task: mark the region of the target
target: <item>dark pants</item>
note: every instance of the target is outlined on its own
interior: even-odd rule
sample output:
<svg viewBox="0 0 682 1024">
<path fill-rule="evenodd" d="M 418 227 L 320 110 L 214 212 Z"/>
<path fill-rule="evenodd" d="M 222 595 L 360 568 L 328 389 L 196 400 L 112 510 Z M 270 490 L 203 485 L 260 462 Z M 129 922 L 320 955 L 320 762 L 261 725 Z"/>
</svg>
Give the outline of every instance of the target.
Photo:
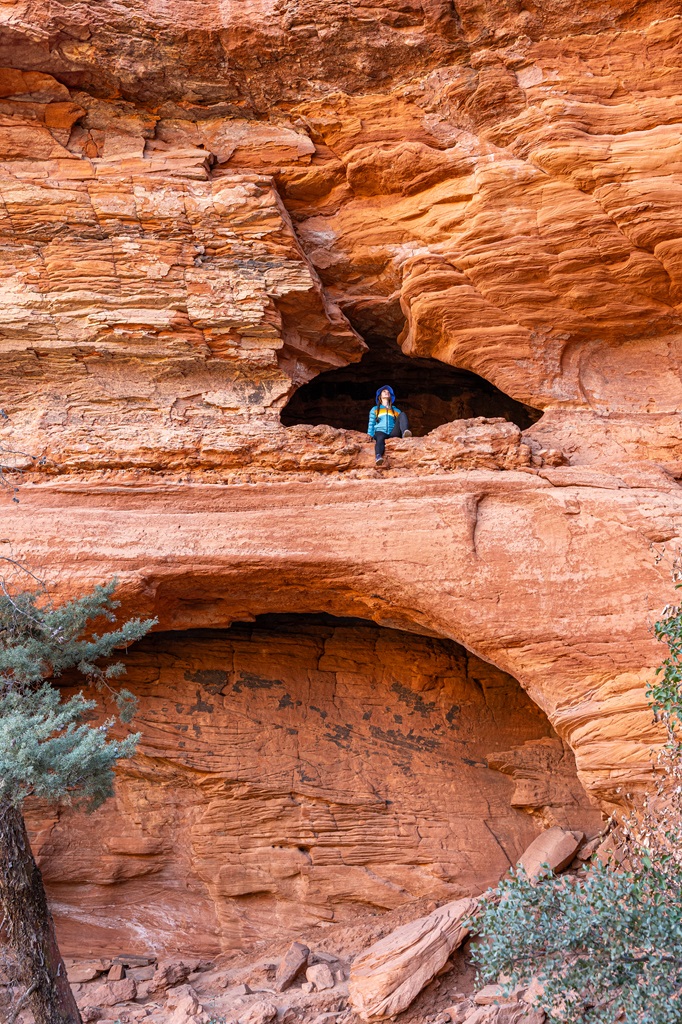
<svg viewBox="0 0 682 1024">
<path fill-rule="evenodd" d="M 402 412 L 399 415 L 398 420 L 394 422 L 393 428 L 390 434 L 377 430 L 374 435 L 375 445 L 375 458 L 383 457 L 385 449 L 385 443 L 386 437 L 402 437 L 404 433 L 408 428 L 408 419 L 406 413 Z"/>
</svg>

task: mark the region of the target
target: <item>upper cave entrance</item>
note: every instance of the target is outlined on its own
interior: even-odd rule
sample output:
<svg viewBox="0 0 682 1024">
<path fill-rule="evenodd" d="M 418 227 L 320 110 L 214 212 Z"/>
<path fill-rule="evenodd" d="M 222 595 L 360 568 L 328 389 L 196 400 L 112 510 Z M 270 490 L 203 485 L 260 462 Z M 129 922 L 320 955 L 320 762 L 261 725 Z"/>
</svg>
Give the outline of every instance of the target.
<svg viewBox="0 0 682 1024">
<path fill-rule="evenodd" d="M 370 349 L 360 362 L 320 374 L 297 390 L 281 413 L 281 423 L 286 426 L 327 424 L 337 428 L 366 431 L 369 410 L 375 402 L 375 389 L 384 384 L 391 384 L 396 394 L 396 404 L 407 413 L 413 433 L 423 436 L 442 424 L 455 420 L 477 417 L 503 417 L 526 430 L 542 416 L 540 411 L 510 398 L 485 379 L 469 371 L 456 368 L 434 359 L 407 357 L 394 341 L 386 338 L 365 338 Z"/>
</svg>

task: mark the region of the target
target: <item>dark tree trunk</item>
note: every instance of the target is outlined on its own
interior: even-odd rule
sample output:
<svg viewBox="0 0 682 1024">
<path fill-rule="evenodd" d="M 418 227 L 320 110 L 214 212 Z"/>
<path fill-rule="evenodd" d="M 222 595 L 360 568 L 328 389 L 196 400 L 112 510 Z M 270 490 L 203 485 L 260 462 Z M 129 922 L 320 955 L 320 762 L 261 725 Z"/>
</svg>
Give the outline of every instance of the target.
<svg viewBox="0 0 682 1024">
<path fill-rule="evenodd" d="M 66 971 L 57 943 L 53 919 L 48 906 L 41 875 L 33 857 L 21 809 L 0 800 L 0 909 L 5 920 L 4 929 L 10 954 L 15 961 L 26 992 L 32 990 L 24 1005 L 31 1010 L 37 1024 L 81 1024 L 81 1017 L 66 975 Z"/>
</svg>

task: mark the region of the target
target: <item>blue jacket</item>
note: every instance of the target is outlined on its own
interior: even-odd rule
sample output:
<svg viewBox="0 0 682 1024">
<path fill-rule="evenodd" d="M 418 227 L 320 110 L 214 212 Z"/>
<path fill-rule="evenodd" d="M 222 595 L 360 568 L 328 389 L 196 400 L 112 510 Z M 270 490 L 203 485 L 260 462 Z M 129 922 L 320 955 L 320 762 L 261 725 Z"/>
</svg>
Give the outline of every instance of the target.
<svg viewBox="0 0 682 1024">
<path fill-rule="evenodd" d="M 373 438 L 378 430 L 390 435 L 401 412 L 393 403 L 395 402 L 395 394 L 391 385 L 384 385 L 377 389 L 375 397 L 376 404 L 370 412 L 368 428 L 368 434 Z M 381 406 L 381 394 L 383 390 L 388 390 L 392 404 L 389 408 Z"/>
<path fill-rule="evenodd" d="M 401 412 L 401 410 L 394 406 L 390 407 L 374 406 L 370 412 L 368 428 L 368 433 L 371 437 L 375 437 L 375 432 L 378 430 L 390 435 L 397 420 Z"/>
</svg>

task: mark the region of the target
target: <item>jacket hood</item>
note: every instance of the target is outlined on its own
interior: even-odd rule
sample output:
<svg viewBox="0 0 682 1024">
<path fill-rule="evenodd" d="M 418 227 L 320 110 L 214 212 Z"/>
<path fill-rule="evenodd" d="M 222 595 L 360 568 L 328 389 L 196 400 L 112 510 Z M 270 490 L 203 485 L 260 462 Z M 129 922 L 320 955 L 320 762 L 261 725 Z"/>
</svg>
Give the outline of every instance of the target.
<svg viewBox="0 0 682 1024">
<path fill-rule="evenodd" d="M 388 390 L 390 394 L 391 404 L 395 404 L 395 395 L 393 390 L 390 385 L 382 385 L 376 392 L 376 405 L 379 406 L 381 401 L 381 392 L 384 390 Z"/>
</svg>

